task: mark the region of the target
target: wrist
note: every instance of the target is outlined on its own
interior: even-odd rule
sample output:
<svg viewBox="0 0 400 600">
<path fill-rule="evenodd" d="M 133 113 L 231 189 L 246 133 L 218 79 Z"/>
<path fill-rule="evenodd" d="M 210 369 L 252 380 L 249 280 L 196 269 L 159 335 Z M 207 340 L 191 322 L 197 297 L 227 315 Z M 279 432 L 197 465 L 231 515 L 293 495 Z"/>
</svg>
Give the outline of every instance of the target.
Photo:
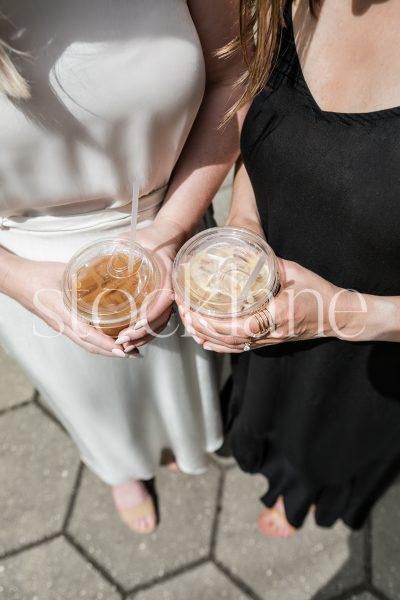
<svg viewBox="0 0 400 600">
<path fill-rule="evenodd" d="M 261 236 L 261 237 L 265 237 L 263 229 L 259 221 L 256 219 L 249 218 L 241 216 L 229 215 L 227 220 L 224 226 L 235 227 L 242 227 L 248 229 Z"/>
<path fill-rule="evenodd" d="M 169 218 L 157 215 L 157 216 L 151 226 L 157 237 L 162 244 L 171 248 L 177 252 L 180 248 L 191 236 L 191 232 L 186 231 L 179 223 Z"/>
<path fill-rule="evenodd" d="M 394 298 L 364 294 L 355 291 L 338 289 L 335 294 L 331 303 L 330 316 L 330 322 L 334 336 L 346 341 L 400 341 L 400 309 L 399 304 Z M 335 315 L 332 319 L 332 305 L 335 311 Z"/>
<path fill-rule="evenodd" d="M 13 298 L 15 298 L 17 294 L 17 290 L 19 286 L 20 274 L 21 269 L 24 259 L 21 258 L 5 250 L 0 250 L 0 292 Z"/>
<path fill-rule="evenodd" d="M 330 335 L 342 340 L 353 341 L 359 341 L 360 336 L 364 334 L 366 326 L 366 317 L 368 309 L 364 295 L 358 293 L 351 290 L 344 289 L 333 286 L 332 294 L 329 305 L 329 317 Z"/>
</svg>

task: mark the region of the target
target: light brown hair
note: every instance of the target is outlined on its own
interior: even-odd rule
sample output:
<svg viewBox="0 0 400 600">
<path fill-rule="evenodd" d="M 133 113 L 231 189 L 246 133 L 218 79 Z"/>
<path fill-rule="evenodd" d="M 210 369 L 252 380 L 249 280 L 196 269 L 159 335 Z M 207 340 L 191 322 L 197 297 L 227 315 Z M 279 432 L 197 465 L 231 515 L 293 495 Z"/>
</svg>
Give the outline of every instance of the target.
<svg viewBox="0 0 400 600">
<path fill-rule="evenodd" d="M 267 81 L 280 47 L 282 33 L 285 26 L 284 12 L 289 0 L 240 0 L 239 17 L 239 31 L 238 36 L 225 46 L 218 53 L 220 57 L 227 57 L 237 52 L 241 52 L 244 58 L 245 70 L 237 83 L 243 88 L 243 94 L 226 115 L 226 120 L 233 116 L 240 108 L 253 99 L 258 92 L 262 90 Z M 321 0 L 309 0 L 310 10 L 315 17 L 317 8 Z"/>
</svg>

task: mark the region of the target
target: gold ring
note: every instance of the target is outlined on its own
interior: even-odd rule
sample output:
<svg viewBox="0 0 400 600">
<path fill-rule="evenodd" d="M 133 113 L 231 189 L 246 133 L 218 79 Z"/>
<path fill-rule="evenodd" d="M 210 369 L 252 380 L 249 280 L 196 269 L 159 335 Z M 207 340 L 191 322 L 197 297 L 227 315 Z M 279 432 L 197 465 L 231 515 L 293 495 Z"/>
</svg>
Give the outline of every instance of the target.
<svg viewBox="0 0 400 600">
<path fill-rule="evenodd" d="M 271 314 L 267 308 L 263 308 L 263 309 L 255 313 L 254 316 L 256 319 L 259 326 L 259 330 L 256 334 L 252 335 L 255 340 L 265 337 L 271 333 L 276 327 Z"/>
<path fill-rule="evenodd" d="M 255 314 L 255 316 L 259 326 L 259 330 L 255 335 L 256 338 L 259 338 L 269 334 L 271 327 L 268 317 L 263 311 L 259 311 L 261 312 Z"/>
<path fill-rule="evenodd" d="M 268 334 L 275 330 L 277 327 L 275 322 L 268 308 L 264 307 L 264 308 L 261 312 L 261 313 L 266 320 L 268 329 Z"/>
</svg>

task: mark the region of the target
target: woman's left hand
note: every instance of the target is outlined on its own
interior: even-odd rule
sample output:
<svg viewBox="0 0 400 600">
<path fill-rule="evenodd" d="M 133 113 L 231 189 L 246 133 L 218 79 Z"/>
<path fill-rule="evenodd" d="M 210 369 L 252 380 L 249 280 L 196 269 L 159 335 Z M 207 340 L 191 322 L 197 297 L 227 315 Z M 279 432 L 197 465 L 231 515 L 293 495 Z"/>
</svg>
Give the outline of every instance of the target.
<svg viewBox="0 0 400 600">
<path fill-rule="evenodd" d="M 177 300 L 180 313 L 188 331 L 205 349 L 223 353 L 242 353 L 245 345 L 251 345 L 246 349 L 254 349 L 290 341 L 307 340 L 323 337 L 336 337 L 343 339 L 362 341 L 365 328 L 367 306 L 363 295 L 339 288 L 316 274 L 294 262 L 278 259 L 281 282 L 281 289 L 278 295 L 267 305 L 265 314 L 272 327 L 272 331 L 260 339 L 253 338 L 260 330 L 259 320 L 253 315 L 232 319 L 218 319 L 207 317 L 186 309 L 184 305 Z"/>
</svg>

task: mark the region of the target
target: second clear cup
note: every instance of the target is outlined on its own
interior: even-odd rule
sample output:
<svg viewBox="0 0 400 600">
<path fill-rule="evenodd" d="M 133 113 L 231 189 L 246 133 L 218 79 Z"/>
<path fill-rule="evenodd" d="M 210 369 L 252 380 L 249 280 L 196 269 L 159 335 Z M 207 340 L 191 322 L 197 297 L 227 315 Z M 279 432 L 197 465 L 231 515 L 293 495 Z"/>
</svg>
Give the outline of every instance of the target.
<svg viewBox="0 0 400 600">
<path fill-rule="evenodd" d="M 191 238 L 181 249 L 175 259 L 173 279 L 175 292 L 186 307 L 196 312 L 216 318 L 231 318 L 253 313 L 262 308 L 279 290 L 279 276 L 276 255 L 263 238 L 251 231 L 241 227 L 216 227 L 204 231 Z"/>
</svg>

